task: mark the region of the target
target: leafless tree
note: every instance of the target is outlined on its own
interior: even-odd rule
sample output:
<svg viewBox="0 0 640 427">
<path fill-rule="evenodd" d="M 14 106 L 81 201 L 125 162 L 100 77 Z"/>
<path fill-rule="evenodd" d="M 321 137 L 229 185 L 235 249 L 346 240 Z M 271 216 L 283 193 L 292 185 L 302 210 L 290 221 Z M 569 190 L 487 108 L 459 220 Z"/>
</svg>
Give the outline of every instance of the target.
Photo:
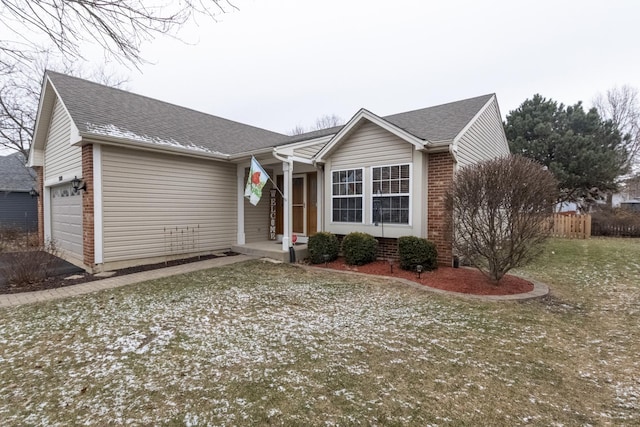
<svg viewBox="0 0 640 427">
<path fill-rule="evenodd" d="M 452 185 L 446 196 L 446 204 L 455 253 L 465 261 L 476 267 L 496 284 L 511 269 L 524 265 L 538 253 L 550 230 L 550 216 L 558 195 L 558 183 L 552 174 L 541 165 L 532 160 L 519 156 L 510 156 L 487 161 L 461 169 L 457 174 Z"/>
<path fill-rule="evenodd" d="M 319 130 L 326 129 L 338 126 L 344 124 L 344 119 L 334 114 L 329 115 L 327 114 L 316 119 L 315 128 L 314 126 L 313 130 Z"/>
<path fill-rule="evenodd" d="M 69 62 L 55 63 L 46 54 L 27 64 L 14 64 L 11 72 L 0 76 L 0 147 L 23 153 L 25 160 L 28 156 L 29 148 L 32 138 L 41 88 L 43 74 L 47 68 L 84 78 L 114 87 L 124 87 L 127 79 L 102 67 L 88 70 L 81 65 Z"/>
<path fill-rule="evenodd" d="M 4 69 L 17 62 L 25 62 L 47 49 L 45 40 L 68 58 L 82 58 L 82 44 L 86 42 L 95 43 L 102 47 L 107 54 L 125 63 L 137 65 L 144 61 L 140 51 L 141 44 L 163 34 L 174 35 L 179 27 L 197 15 L 203 15 L 215 19 L 215 15 L 235 6 L 227 0 L 185 0 L 177 1 L 161 0 L 150 2 L 139 0 L 102 0 L 98 1 L 78 0 L 0 0 L 0 24 L 13 33 L 14 40 L 0 40 L 0 66 Z M 42 42 L 34 41 L 33 34 L 42 36 Z"/>
<path fill-rule="evenodd" d="M 627 85 L 619 87 L 614 87 L 606 91 L 606 94 L 599 94 L 593 101 L 594 105 L 604 119 L 612 121 L 623 135 L 628 153 L 627 167 L 631 167 L 640 162 L 640 94 L 638 89 Z"/>
<path fill-rule="evenodd" d="M 301 135 L 307 132 L 306 130 L 303 126 L 299 125 L 296 126 L 288 132 L 289 135 L 294 136 Z"/>
<path fill-rule="evenodd" d="M 342 118 L 334 114 L 329 115 L 327 114 L 320 117 L 316 120 L 315 126 L 311 127 L 308 129 L 300 125 L 298 125 L 289 131 L 288 134 L 293 136 L 302 134 L 313 131 L 326 129 L 342 125 L 346 122 Z"/>
</svg>

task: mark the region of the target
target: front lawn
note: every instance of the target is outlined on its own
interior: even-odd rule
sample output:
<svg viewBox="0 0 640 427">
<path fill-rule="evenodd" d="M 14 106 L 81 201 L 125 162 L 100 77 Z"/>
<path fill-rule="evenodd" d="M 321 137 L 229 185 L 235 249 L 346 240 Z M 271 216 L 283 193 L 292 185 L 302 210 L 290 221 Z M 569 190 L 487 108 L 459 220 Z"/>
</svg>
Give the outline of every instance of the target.
<svg viewBox="0 0 640 427">
<path fill-rule="evenodd" d="M 524 303 L 483 303 L 451 297 L 444 297 L 378 280 L 326 272 L 308 272 L 296 267 L 256 261 L 140 284 L 86 296 L 0 311 L 0 417 L 5 425 L 263 425 L 442 425 L 630 425 L 640 423 L 640 240 L 593 239 L 588 241 L 553 240 L 536 264 L 520 272 L 550 284 L 552 297 Z"/>
</svg>

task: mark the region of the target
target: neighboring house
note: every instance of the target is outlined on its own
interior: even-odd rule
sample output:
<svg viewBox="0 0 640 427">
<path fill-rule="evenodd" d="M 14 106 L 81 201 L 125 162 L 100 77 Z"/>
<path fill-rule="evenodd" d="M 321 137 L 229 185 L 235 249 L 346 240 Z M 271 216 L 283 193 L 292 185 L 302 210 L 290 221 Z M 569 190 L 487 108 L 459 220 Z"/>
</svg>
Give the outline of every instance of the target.
<svg viewBox="0 0 640 427">
<path fill-rule="evenodd" d="M 30 195 L 31 189 L 35 187 L 36 182 L 35 177 L 35 172 L 31 169 L 26 167 L 24 156 L 20 153 L 16 153 L 5 156 L 0 156 L 0 227 L 33 231 L 38 228 L 37 219 L 37 200 Z"/>
<path fill-rule="evenodd" d="M 509 153 L 495 94 L 487 95 L 382 118 L 362 108 L 344 126 L 293 136 L 283 135 L 57 73 L 45 73 L 29 163 L 39 174 L 42 214 L 41 238 L 55 240 L 67 259 L 92 271 L 117 268 L 228 249 L 238 250 L 283 236 L 281 246 L 271 247 L 287 254 L 294 234 L 302 238 L 323 230 L 343 235 L 353 231 L 366 232 L 380 238 L 380 256 L 394 256 L 396 238 L 405 235 L 427 237 L 437 243 L 440 263 L 451 265 L 451 243 L 445 230 L 443 196 L 452 179 L 456 168 Z M 251 206 L 243 195 L 252 155 L 263 165 L 285 197 L 267 185 L 258 206 Z M 87 188 L 74 191 L 72 181 L 77 176 Z"/>
<path fill-rule="evenodd" d="M 626 209 L 633 212 L 640 212 L 640 199 L 630 199 L 620 203 L 620 207 L 624 209 Z"/>
</svg>

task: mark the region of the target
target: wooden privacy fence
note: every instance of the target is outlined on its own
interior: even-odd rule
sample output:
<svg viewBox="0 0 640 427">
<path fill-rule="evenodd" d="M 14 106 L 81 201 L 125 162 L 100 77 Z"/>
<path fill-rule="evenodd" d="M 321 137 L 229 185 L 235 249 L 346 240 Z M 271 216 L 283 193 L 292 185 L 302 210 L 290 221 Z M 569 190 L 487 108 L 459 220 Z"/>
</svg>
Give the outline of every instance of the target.
<svg viewBox="0 0 640 427">
<path fill-rule="evenodd" d="M 551 236 L 575 239 L 586 239 L 591 237 L 591 215 L 577 215 L 555 214 L 552 216 L 553 226 Z"/>
</svg>

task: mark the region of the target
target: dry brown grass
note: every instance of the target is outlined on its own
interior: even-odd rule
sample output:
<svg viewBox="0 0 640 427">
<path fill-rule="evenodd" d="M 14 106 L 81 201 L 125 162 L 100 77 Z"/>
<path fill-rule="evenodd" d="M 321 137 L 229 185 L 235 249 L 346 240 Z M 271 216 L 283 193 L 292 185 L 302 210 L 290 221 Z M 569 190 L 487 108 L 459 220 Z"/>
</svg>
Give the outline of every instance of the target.
<svg viewBox="0 0 640 427">
<path fill-rule="evenodd" d="M 552 241 L 540 260 L 524 272 L 551 284 L 553 296 L 525 303 L 482 303 L 438 296 L 383 281 L 304 271 L 293 266 L 254 262 L 165 279 L 66 300 L 0 311 L 0 417 L 8 425 L 130 424 L 139 425 L 441 425 L 632 425 L 640 423 L 640 346 L 638 317 L 640 304 L 640 243 L 636 240 L 596 240 L 586 241 Z"/>
</svg>

